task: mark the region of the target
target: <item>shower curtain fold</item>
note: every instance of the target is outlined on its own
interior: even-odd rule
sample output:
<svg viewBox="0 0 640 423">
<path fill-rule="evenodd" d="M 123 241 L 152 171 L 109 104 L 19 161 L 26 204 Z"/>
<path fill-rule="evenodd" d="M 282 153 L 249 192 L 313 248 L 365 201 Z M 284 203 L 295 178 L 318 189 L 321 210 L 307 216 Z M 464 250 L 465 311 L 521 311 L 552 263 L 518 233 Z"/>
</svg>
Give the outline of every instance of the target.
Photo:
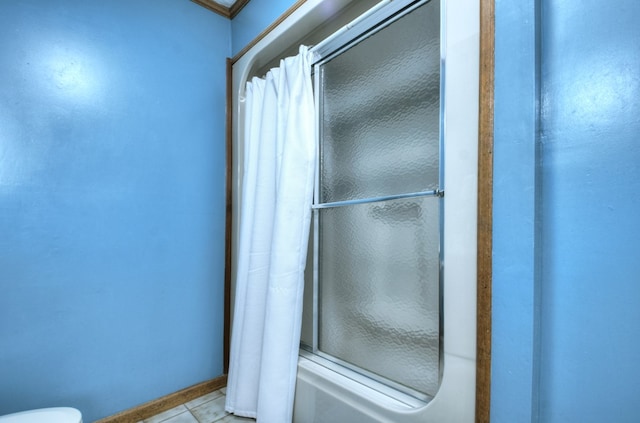
<svg viewBox="0 0 640 423">
<path fill-rule="evenodd" d="M 282 423 L 291 421 L 300 335 L 304 270 L 308 242 L 315 169 L 315 119 L 311 72 L 312 53 L 302 45 L 299 54 L 281 61 L 279 67 L 268 72 L 264 79 L 254 78 L 246 85 L 245 104 L 245 147 L 236 293 L 226 405 L 226 410 L 240 416 L 257 418 L 259 423 Z"/>
</svg>

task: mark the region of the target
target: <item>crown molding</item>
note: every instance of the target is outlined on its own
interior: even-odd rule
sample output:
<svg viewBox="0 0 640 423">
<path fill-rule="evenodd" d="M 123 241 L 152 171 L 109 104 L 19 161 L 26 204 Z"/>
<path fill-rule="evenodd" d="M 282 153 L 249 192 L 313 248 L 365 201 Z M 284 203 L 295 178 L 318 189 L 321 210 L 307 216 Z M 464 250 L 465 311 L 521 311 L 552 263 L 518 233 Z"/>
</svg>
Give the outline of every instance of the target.
<svg viewBox="0 0 640 423">
<path fill-rule="evenodd" d="M 249 1 L 250 0 L 238 0 L 229 8 L 230 12 L 230 18 L 232 19 L 246 6 Z"/>
<path fill-rule="evenodd" d="M 238 0 L 230 7 L 226 7 L 221 5 L 217 3 L 212 0 L 190 0 L 195 3 L 211 11 L 227 18 L 228 19 L 233 19 L 246 5 L 250 0 Z"/>
</svg>

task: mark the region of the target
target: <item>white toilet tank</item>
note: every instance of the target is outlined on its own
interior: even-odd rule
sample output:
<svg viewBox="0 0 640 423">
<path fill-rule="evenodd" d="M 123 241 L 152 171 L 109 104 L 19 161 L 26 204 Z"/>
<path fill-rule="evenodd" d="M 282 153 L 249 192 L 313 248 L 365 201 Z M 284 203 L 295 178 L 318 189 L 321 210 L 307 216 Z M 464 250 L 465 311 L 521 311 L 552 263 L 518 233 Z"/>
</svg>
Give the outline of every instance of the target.
<svg viewBox="0 0 640 423">
<path fill-rule="evenodd" d="M 0 423 L 82 423 L 82 418 L 81 413 L 77 409 L 66 407 L 57 407 L 55 408 L 48 408 L 25 411 L 2 416 L 0 416 Z"/>
</svg>

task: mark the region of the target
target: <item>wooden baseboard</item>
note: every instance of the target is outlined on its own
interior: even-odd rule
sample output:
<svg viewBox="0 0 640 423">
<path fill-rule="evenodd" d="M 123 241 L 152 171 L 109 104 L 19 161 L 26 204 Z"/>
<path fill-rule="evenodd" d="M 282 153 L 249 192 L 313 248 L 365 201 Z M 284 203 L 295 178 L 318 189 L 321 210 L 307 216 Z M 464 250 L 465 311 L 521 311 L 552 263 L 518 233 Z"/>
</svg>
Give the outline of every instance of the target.
<svg viewBox="0 0 640 423">
<path fill-rule="evenodd" d="M 223 375 L 214 379 L 200 383 L 146 403 L 105 418 L 96 421 L 96 423 L 135 423 L 185 403 L 219 389 L 225 387 L 227 382 L 227 376 Z"/>
</svg>

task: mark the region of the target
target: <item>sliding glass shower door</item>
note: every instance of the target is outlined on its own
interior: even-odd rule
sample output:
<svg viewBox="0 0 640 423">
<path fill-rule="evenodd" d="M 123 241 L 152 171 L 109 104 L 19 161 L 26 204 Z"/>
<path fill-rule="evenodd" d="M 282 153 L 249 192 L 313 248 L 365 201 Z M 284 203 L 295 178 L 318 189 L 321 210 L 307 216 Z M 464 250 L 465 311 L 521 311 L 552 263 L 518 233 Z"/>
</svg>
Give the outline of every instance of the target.
<svg viewBox="0 0 640 423">
<path fill-rule="evenodd" d="M 367 33 L 319 61 L 315 66 L 319 121 L 319 164 L 314 208 L 313 239 L 310 250 L 315 263 L 307 267 L 308 277 L 302 347 L 318 356 L 420 399 L 433 397 L 438 389 L 441 370 L 441 301 L 440 297 L 443 190 L 441 162 L 440 39 L 440 6 L 437 0 L 414 4 L 377 25 Z"/>
</svg>

